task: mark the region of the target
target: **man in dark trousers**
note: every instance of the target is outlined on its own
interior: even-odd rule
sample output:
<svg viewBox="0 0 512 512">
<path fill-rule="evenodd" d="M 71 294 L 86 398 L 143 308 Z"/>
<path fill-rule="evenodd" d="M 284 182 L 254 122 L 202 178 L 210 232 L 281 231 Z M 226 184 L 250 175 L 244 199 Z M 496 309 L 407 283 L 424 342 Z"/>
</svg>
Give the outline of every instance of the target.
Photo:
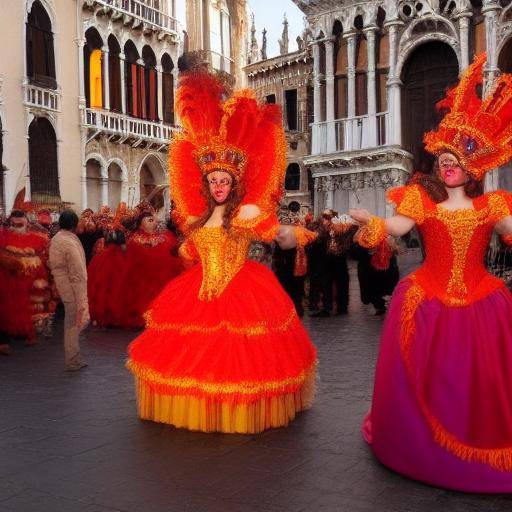
<svg viewBox="0 0 512 512">
<path fill-rule="evenodd" d="M 333 222 L 338 213 L 331 209 L 327 209 L 322 212 L 318 241 L 320 245 L 319 255 L 324 257 L 320 263 L 322 299 L 323 307 L 318 313 L 311 315 L 315 317 L 329 317 L 333 311 L 334 287 L 336 291 L 336 314 L 341 315 L 348 313 L 349 293 L 349 277 L 347 261 L 347 253 L 353 243 L 352 239 L 357 227 L 353 225 Z"/>
</svg>

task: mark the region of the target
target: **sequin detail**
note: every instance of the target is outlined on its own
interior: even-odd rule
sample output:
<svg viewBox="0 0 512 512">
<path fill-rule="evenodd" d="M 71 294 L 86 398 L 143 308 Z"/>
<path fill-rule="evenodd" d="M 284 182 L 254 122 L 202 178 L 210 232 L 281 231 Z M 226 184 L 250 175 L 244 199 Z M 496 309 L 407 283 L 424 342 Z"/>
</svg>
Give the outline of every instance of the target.
<svg viewBox="0 0 512 512">
<path fill-rule="evenodd" d="M 366 225 L 362 226 L 356 234 L 356 242 L 363 247 L 371 249 L 375 248 L 387 238 L 386 226 L 385 225 L 385 220 L 376 216 L 372 216 Z"/>
<path fill-rule="evenodd" d="M 294 322 L 298 320 L 295 310 L 291 311 L 289 316 L 281 323 L 276 325 L 272 325 L 267 322 L 263 321 L 256 324 L 245 326 L 238 326 L 228 321 L 224 320 L 215 325 L 208 326 L 203 324 L 183 324 L 164 322 L 159 322 L 154 319 L 152 310 L 149 310 L 144 316 L 146 323 L 146 328 L 158 330 L 172 330 L 177 331 L 181 334 L 198 333 L 209 334 L 223 330 L 231 333 L 243 335 L 251 337 L 264 335 L 275 332 L 286 332 Z"/>
<path fill-rule="evenodd" d="M 235 382 L 215 382 L 201 381 L 193 378 L 165 376 L 156 371 L 138 364 L 129 358 L 125 366 L 134 374 L 150 385 L 158 386 L 160 392 L 174 393 L 178 391 L 197 394 L 201 396 L 208 395 L 233 395 L 238 396 L 242 395 L 255 396 L 260 396 L 266 394 L 278 394 L 292 390 L 302 385 L 310 374 L 316 370 L 317 362 L 315 361 L 311 367 L 303 371 L 298 375 L 275 381 Z"/>
</svg>

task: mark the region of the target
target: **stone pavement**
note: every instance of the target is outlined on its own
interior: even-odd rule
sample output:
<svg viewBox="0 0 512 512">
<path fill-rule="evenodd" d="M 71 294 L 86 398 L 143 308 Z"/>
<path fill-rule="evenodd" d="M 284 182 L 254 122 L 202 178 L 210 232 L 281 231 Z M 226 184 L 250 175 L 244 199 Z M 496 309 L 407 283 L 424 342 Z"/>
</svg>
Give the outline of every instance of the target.
<svg viewBox="0 0 512 512">
<path fill-rule="evenodd" d="M 131 377 L 124 367 L 126 346 L 136 333 L 132 332 L 91 330 L 83 347 L 90 367 L 78 373 L 64 374 L 60 330 L 50 341 L 33 348 L 16 347 L 13 356 L 0 358 L 0 512 L 179 512 L 326 511 L 330 512 L 409 511 L 491 512 L 512 510 L 512 497 L 467 495 L 434 488 L 402 478 L 378 464 L 359 434 L 359 425 L 370 403 L 373 371 L 382 319 L 374 316 L 371 308 L 359 305 L 356 279 L 352 279 L 352 298 L 349 316 L 304 320 L 319 350 L 320 376 L 317 399 L 313 409 L 300 415 L 289 427 L 252 436 L 191 433 L 137 419 Z"/>
</svg>

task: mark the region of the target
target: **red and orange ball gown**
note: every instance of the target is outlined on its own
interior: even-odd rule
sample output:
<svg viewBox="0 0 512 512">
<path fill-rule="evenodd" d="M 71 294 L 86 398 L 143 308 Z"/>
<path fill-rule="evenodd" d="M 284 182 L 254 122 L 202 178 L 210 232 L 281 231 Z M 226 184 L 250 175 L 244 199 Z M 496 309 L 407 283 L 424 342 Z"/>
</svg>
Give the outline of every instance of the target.
<svg viewBox="0 0 512 512">
<path fill-rule="evenodd" d="M 146 316 L 146 331 L 129 346 L 128 367 L 135 376 L 139 414 L 141 418 L 206 432 L 255 433 L 273 427 L 284 426 L 312 402 L 315 382 L 316 350 L 295 312 L 294 306 L 271 272 L 264 266 L 247 260 L 249 246 L 252 240 L 272 241 L 280 228 L 275 213 L 283 189 L 286 158 L 286 146 L 280 109 L 275 105 L 259 105 L 250 91 L 240 91 L 225 101 L 223 86 L 216 78 L 204 73 L 182 74 L 176 97 L 176 108 L 185 130 L 171 140 L 169 160 L 171 188 L 176 208 L 175 217 L 187 231 L 188 237 L 179 252 L 195 265 L 168 284 L 152 305 Z M 203 177 L 218 169 L 230 172 L 245 193 L 241 205 L 256 205 L 260 214 L 250 220 L 240 220 L 237 210 L 233 212 L 230 227 L 194 227 L 193 219 L 206 215 L 207 205 L 202 191 Z"/>
<path fill-rule="evenodd" d="M 375 454 L 382 463 L 400 473 L 433 485 L 470 492 L 512 492 L 512 296 L 503 282 L 487 272 L 484 260 L 495 224 L 512 215 L 512 195 L 504 191 L 491 192 L 472 199 L 472 207 L 451 211 L 434 202 L 420 184 L 414 184 L 389 191 L 388 197 L 396 206 L 397 213 L 414 220 L 424 240 L 426 259 L 420 268 L 402 280 L 395 290 L 383 329 L 371 411 L 364 423 L 363 431 Z M 439 130 L 426 135 L 427 149 L 435 154 L 447 151 L 453 153 L 475 179 L 482 179 L 485 173 L 512 156 L 512 76 L 501 75 L 496 91 L 483 100 L 476 97 L 477 83 L 481 82 L 485 56 L 477 59 L 448 98 L 451 110 L 441 123 Z M 374 247 L 386 236 L 384 220 L 374 217 L 359 234 L 359 241 L 367 247 Z"/>
<path fill-rule="evenodd" d="M 181 248 L 181 254 L 198 262 L 167 286 L 153 304 L 146 317 L 147 330 L 130 345 L 128 366 L 136 378 L 139 414 L 141 418 L 206 432 L 255 433 L 271 427 L 285 426 L 297 413 L 311 405 L 315 386 L 316 351 L 298 317 L 293 304 L 270 270 L 256 262 L 246 261 L 251 240 L 270 241 L 275 233 L 274 217 L 249 221 L 236 221 L 229 235 L 222 227 L 196 229 Z"/>
</svg>

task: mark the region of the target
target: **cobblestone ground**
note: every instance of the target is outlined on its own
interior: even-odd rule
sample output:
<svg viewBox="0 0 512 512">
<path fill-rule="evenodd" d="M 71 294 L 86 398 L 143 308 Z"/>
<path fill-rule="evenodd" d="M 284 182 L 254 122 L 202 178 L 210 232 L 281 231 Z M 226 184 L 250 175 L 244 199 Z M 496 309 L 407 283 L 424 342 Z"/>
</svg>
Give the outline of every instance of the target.
<svg viewBox="0 0 512 512">
<path fill-rule="evenodd" d="M 352 278 L 350 311 L 347 317 L 304 320 L 319 350 L 320 374 L 317 400 L 312 410 L 302 414 L 288 428 L 270 431 L 257 436 L 211 435 L 183 431 L 137 419 L 131 379 L 124 367 L 126 345 L 136 336 L 135 332 L 91 330 L 82 346 L 90 366 L 79 373 L 63 373 L 61 331 L 57 329 L 54 339 L 33 348 L 15 347 L 14 355 L 0 359 L 0 511 L 41 512 L 167 512 L 195 510 L 200 512 L 303 511 L 361 512 L 366 511 L 508 511 L 512 509 L 512 499 L 505 496 L 476 496 L 444 491 L 402 478 L 378 464 L 359 434 L 360 423 L 369 405 L 381 318 L 373 316 L 371 308 L 360 305 L 356 280 Z"/>
</svg>

